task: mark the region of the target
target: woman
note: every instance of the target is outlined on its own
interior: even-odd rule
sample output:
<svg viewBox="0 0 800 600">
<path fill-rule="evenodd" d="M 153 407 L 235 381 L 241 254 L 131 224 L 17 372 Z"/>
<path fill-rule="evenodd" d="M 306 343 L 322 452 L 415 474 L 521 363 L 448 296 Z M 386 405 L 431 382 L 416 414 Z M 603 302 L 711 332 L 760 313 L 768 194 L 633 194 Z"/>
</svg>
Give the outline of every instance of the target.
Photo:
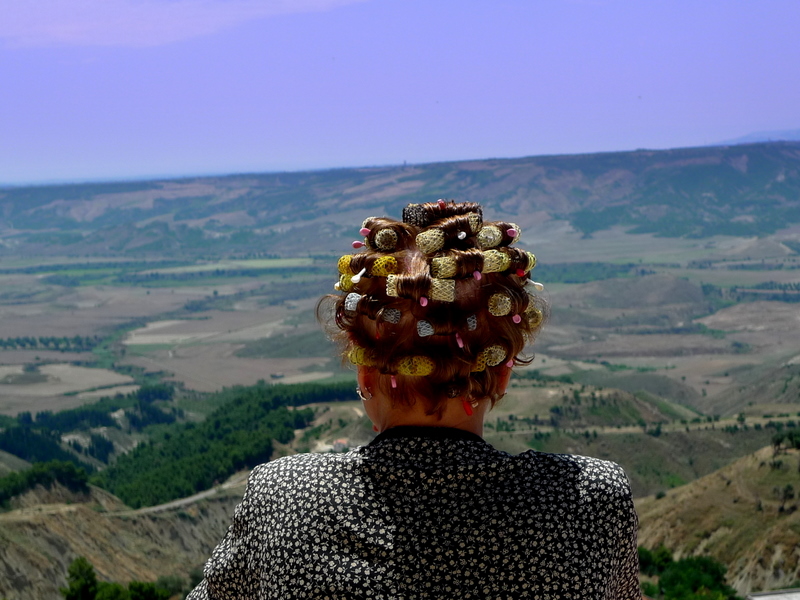
<svg viewBox="0 0 800 600">
<path fill-rule="evenodd" d="M 484 223 L 479 204 L 438 201 L 404 208 L 402 223 L 388 218 L 368 218 L 359 230 L 364 239 L 352 245 L 365 250 L 339 259 L 338 294 L 322 299 L 318 314 L 329 313 L 348 359 L 357 366 L 359 395 L 378 435 L 370 444 L 343 454 L 302 454 L 284 458 L 255 468 L 230 530 L 205 567 L 205 580 L 189 595 L 190 600 L 293 598 L 361 599 L 444 598 L 639 599 L 636 522 L 627 478 L 616 464 L 585 457 L 529 452 L 514 456 L 495 450 L 481 438 L 484 414 L 504 395 L 513 365 L 529 362 L 520 354 L 541 326 L 546 306 L 532 291 L 539 286 L 529 279 L 535 256 L 512 246 L 521 233 L 514 223 Z"/>
</svg>

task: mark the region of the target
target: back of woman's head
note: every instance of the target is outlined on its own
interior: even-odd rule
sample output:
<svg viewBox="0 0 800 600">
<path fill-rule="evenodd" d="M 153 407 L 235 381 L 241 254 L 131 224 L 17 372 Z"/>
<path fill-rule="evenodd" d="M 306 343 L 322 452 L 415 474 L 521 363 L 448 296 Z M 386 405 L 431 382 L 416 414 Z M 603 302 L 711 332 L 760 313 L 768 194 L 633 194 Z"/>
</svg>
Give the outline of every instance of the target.
<svg viewBox="0 0 800 600">
<path fill-rule="evenodd" d="M 511 246 L 521 235 L 516 224 L 501 222 L 484 223 L 480 204 L 440 201 L 406 206 L 402 222 L 373 216 L 364 221 L 360 232 L 364 240 L 352 244 L 363 251 L 339 258 L 339 294 L 328 296 L 320 302 L 319 315 L 329 306 L 335 318 L 334 336 L 342 342 L 344 356 L 353 363 L 377 370 L 380 387 L 395 403 L 406 404 L 422 399 L 429 414 L 441 413 L 446 403 L 455 398 L 469 402 L 490 398 L 493 405 L 500 397 L 503 376 L 507 367 L 530 362 L 521 353 L 541 327 L 547 306 L 536 294 L 528 276 L 536 261 L 533 254 Z"/>
</svg>

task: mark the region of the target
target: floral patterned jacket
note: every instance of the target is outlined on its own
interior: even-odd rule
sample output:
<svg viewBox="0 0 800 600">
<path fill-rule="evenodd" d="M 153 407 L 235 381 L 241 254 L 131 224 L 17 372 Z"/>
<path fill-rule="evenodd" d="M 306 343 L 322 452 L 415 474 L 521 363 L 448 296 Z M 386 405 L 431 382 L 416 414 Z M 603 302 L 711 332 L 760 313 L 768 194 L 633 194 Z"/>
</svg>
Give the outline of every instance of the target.
<svg viewBox="0 0 800 600">
<path fill-rule="evenodd" d="M 187 600 L 344 599 L 438 599 L 443 598 L 640 600 L 636 538 L 637 524 L 627 477 L 616 464 L 591 458 L 529 451 L 515 456 L 494 449 L 477 435 L 448 428 L 396 427 L 381 434 L 370 444 L 342 454 L 300 454 L 255 467 L 230 529 L 205 566 L 204 579 Z"/>
</svg>

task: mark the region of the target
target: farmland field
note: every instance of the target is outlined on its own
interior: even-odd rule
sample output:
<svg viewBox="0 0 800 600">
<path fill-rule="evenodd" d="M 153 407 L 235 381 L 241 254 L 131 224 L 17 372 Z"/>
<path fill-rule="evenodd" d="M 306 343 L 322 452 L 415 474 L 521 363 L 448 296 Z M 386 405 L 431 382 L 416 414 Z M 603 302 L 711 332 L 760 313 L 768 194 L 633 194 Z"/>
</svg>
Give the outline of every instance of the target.
<svg viewBox="0 0 800 600">
<path fill-rule="evenodd" d="M 26 460 L 0 452 L 0 476 L 44 459 L 29 452 L 50 445 L 49 453 L 106 473 L 135 447 L 157 451 L 191 430 L 227 436 L 224 413 L 245 397 L 257 404 L 280 387 L 257 383 L 341 382 L 343 386 L 298 386 L 337 394 L 308 411 L 272 447 L 272 457 L 299 451 L 337 451 L 370 441 L 374 434 L 359 402 L 350 401 L 354 371 L 343 366 L 315 320 L 316 299 L 333 290 L 338 256 L 350 252 L 364 216 L 389 214 L 397 218 L 404 204 L 446 198 L 482 202 L 486 219 L 515 222 L 523 233 L 517 244 L 538 256 L 532 279 L 542 282 L 551 313 L 533 348 L 531 365 L 517 368 L 507 394 L 485 421 L 485 438 L 501 450 L 580 453 L 618 461 L 629 473 L 636 496 L 672 497 L 674 489 L 769 445 L 777 433 L 798 427 L 800 407 L 800 144 L 756 144 L 748 146 L 481 161 L 299 173 L 261 174 L 119 184 L 85 184 L 0 190 L 0 433 L 41 435 L 17 450 Z M 202 501 L 174 518 L 195 533 L 209 505 Z M 750 465 L 789 480 L 776 460 Z M 203 483 L 212 495 L 227 473 Z M 773 497 L 763 504 L 777 511 Z M 769 546 L 752 545 L 754 555 Z M 234 448 L 222 460 L 240 455 Z"/>
<path fill-rule="evenodd" d="M 65 363 L 54 363 L 39 366 L 35 373 L 26 373 L 21 366 L 0 366 L 0 414 L 15 415 L 22 411 L 36 412 L 47 410 L 61 410 L 81 405 L 91 398 L 91 391 L 103 390 L 103 395 L 113 395 L 118 392 L 126 392 L 134 389 L 129 385 L 133 378 L 105 369 L 81 367 Z M 77 392 L 90 392 L 88 396 Z"/>
<path fill-rule="evenodd" d="M 0 261 L 5 292 L 0 301 L 0 338 L 82 335 L 111 340 L 104 368 L 113 355 L 115 364 L 175 381 L 190 390 L 211 391 L 235 384 L 252 384 L 259 380 L 298 382 L 344 376 L 330 346 L 324 342 L 312 313 L 316 300 L 335 281 L 334 255 L 322 261 L 305 257 L 207 261 L 153 268 L 156 263 L 103 260 L 92 262 L 52 257 L 38 265 L 19 261 Z M 547 374 L 578 373 L 606 369 L 601 363 L 626 365 L 631 369 L 654 369 L 684 390 L 676 399 L 701 411 L 741 382 L 748 365 L 779 365 L 797 355 L 800 320 L 795 304 L 766 301 L 715 306 L 700 284 L 751 286 L 767 281 L 782 283 L 800 282 L 797 258 L 783 245 L 770 240 L 726 237 L 681 240 L 627 234 L 616 228 L 582 239 L 575 232 L 533 223 L 521 244 L 537 253 L 544 278 L 549 264 L 566 265 L 586 256 L 610 265 L 639 265 L 645 274 L 603 281 L 545 284 L 553 315 L 536 344 L 539 368 Z M 71 395 L 28 393 L 5 386 L 3 411 L 74 406 L 100 392 Z M 19 367 L 30 362 L 74 361 L 93 363 L 96 353 L 21 347 L 12 351 L 0 348 L 0 363 Z M 50 276 L 76 277 L 75 285 L 61 285 Z M 242 269 L 258 269 L 263 275 L 240 277 Z M 36 267 L 37 273 L 8 272 Z M 99 275 L 114 284 L 96 284 Z M 648 390 L 668 389 L 650 382 Z M 586 381 L 603 381 L 603 376 L 586 377 Z M 118 279 L 133 278 L 134 283 L 122 284 Z M 267 273 L 271 270 L 282 273 L 277 279 Z M 691 267 L 699 261 L 707 266 L 701 269 Z M 148 280 L 153 274 L 168 279 Z M 327 265 L 328 275 L 316 265 Z"/>
<path fill-rule="evenodd" d="M 793 220 L 795 180 L 785 179 L 778 190 L 773 182 L 796 168 L 796 145 L 766 144 L 737 149 L 719 148 L 480 161 L 300 174 L 263 175 L 150 182 L 120 188 L 86 185 L 0 191 L 7 207 L 0 256 L 0 364 L 16 369 L 38 365 L 41 378 L 50 364 L 63 364 L 131 378 L 119 386 L 158 380 L 176 382 L 188 393 L 259 381 L 286 382 L 348 378 L 312 316 L 316 299 L 333 288 L 338 255 L 348 251 L 366 214 L 399 214 L 401 205 L 441 196 L 483 201 L 487 219 L 504 217 L 521 226 L 520 246 L 535 253 L 539 263 L 532 276 L 543 283 L 553 311 L 533 350 L 538 356 L 531 367 L 548 376 L 566 375 L 583 384 L 615 387 L 709 413 L 759 412 L 758 406 L 796 402 L 791 381 L 777 373 L 799 355 L 800 324 L 794 286 L 800 284 L 800 225 Z M 53 397 L 28 394 L 30 409 L 74 405 L 101 392 L 88 385 Z M 742 155 L 766 165 L 742 179 Z M 727 197 L 725 206 L 711 202 L 721 184 Z M 767 380 L 790 381 L 764 396 Z M 767 207 L 757 199 L 783 193 Z M 76 336 L 89 340 L 82 345 L 65 339 Z"/>
</svg>

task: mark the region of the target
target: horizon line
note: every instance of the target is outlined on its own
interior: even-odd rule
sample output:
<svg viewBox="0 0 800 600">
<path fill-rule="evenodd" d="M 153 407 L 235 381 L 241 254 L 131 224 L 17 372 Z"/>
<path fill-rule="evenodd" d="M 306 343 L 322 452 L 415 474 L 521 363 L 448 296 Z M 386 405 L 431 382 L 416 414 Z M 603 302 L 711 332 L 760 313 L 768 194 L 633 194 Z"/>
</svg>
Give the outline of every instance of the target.
<svg viewBox="0 0 800 600">
<path fill-rule="evenodd" d="M 149 174 L 121 176 L 29 180 L 15 183 L 0 182 L 0 190 L 30 187 L 46 187 L 62 185 L 84 185 L 108 183 L 122 183 L 168 181 L 205 178 L 309 173 L 342 170 L 397 168 L 477 161 L 506 160 L 517 160 L 539 158 L 644 152 L 655 152 L 704 148 L 790 143 L 800 144 L 799 140 L 760 140 L 728 143 L 723 142 L 693 146 L 679 146 L 663 148 L 639 148 L 624 150 L 607 150 L 566 153 L 536 154 L 517 156 L 448 159 L 425 162 L 410 162 L 363 165 L 337 166 L 290 169 L 283 169 L 256 171 L 248 170 L 220 172 L 213 171 L 177 174 Z"/>
</svg>

